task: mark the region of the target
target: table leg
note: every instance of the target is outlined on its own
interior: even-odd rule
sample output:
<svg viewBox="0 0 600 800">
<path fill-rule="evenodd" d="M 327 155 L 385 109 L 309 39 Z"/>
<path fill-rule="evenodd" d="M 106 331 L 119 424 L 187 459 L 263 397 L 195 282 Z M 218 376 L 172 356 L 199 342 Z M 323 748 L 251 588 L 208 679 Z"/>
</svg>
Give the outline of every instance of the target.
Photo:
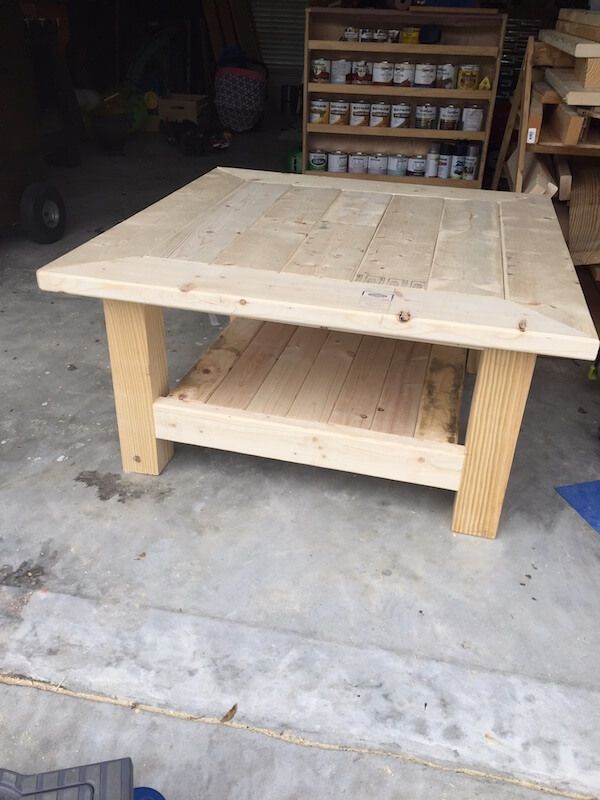
<svg viewBox="0 0 600 800">
<path fill-rule="evenodd" d="M 481 355 L 467 429 L 465 461 L 455 502 L 452 529 L 457 532 L 495 538 L 517 440 L 534 369 L 536 355 L 498 350 L 484 350 Z"/>
<path fill-rule="evenodd" d="M 158 397 L 168 392 L 168 381 L 163 310 L 159 307 L 126 302 L 107 300 L 104 304 L 104 309 L 122 461 L 123 471 L 158 475 L 173 456 L 173 443 L 157 439 L 155 434 L 152 403 Z"/>
</svg>

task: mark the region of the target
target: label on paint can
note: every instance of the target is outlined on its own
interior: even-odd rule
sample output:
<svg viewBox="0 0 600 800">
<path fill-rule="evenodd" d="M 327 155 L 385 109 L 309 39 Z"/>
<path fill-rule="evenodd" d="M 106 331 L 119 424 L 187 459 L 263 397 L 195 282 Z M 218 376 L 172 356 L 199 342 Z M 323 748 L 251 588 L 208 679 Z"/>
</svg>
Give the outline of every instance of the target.
<svg viewBox="0 0 600 800">
<path fill-rule="evenodd" d="M 361 42 L 374 42 L 374 31 L 371 29 L 360 29 L 359 40 Z"/>
<path fill-rule="evenodd" d="M 460 114 L 460 108 L 452 104 L 440 107 L 438 128 L 441 130 L 457 130 L 459 126 Z"/>
<path fill-rule="evenodd" d="M 477 172 L 479 161 L 479 155 L 475 156 L 466 156 L 464 160 L 463 180 L 467 181 L 471 181 L 475 180 Z"/>
<path fill-rule="evenodd" d="M 463 108 L 462 115 L 462 130 L 467 131 L 480 131 L 483 123 L 483 108 L 477 105 L 468 105 Z"/>
<path fill-rule="evenodd" d="M 331 60 L 331 83 L 340 84 L 345 84 L 350 82 L 350 75 L 352 66 L 352 62 L 345 59 Z"/>
<path fill-rule="evenodd" d="M 456 81 L 456 65 L 449 63 L 445 64 L 438 64 L 436 68 L 436 79 L 435 84 L 437 88 L 454 89 Z"/>
<path fill-rule="evenodd" d="M 387 29 L 375 29 L 373 37 L 373 41 L 379 43 L 386 43 L 388 40 L 388 33 Z"/>
<path fill-rule="evenodd" d="M 371 103 L 362 100 L 350 103 L 350 126 L 368 126 L 369 124 Z"/>
<path fill-rule="evenodd" d="M 438 171 L 439 159 L 440 157 L 439 152 L 431 152 L 427 154 L 425 172 L 425 177 L 430 178 L 437 177 Z"/>
<path fill-rule="evenodd" d="M 397 154 L 388 156 L 388 175 L 399 176 L 405 176 L 407 172 L 408 157 L 403 154 Z"/>
<path fill-rule="evenodd" d="M 390 124 L 392 128 L 403 128 L 410 127 L 410 120 L 412 109 L 410 105 L 406 103 L 400 103 L 391 105 L 391 113 Z"/>
<path fill-rule="evenodd" d="M 355 174 L 363 174 L 367 173 L 368 165 L 368 158 L 367 154 L 361 152 L 349 154 L 348 163 L 348 172 Z"/>
<path fill-rule="evenodd" d="M 423 155 L 413 155 L 408 158 L 407 169 L 407 175 L 422 177 L 425 175 L 426 161 L 426 157 Z"/>
<path fill-rule="evenodd" d="M 408 87 L 413 86 L 415 75 L 415 64 L 407 61 L 405 62 L 396 63 L 394 67 L 393 82 L 396 85 Z"/>
<path fill-rule="evenodd" d="M 373 67 L 372 62 L 361 60 L 359 61 L 352 62 L 351 82 L 355 84 L 368 84 L 372 83 L 372 69 Z"/>
<path fill-rule="evenodd" d="M 391 108 L 389 103 L 379 102 L 371 104 L 369 124 L 372 127 L 390 127 L 390 118 Z"/>
<path fill-rule="evenodd" d="M 309 122 L 312 124 L 327 124 L 329 116 L 329 101 L 318 98 L 313 98 L 310 102 Z"/>
<path fill-rule="evenodd" d="M 394 65 L 388 61 L 383 61 L 381 62 L 374 62 L 372 76 L 373 83 L 386 85 L 392 83 L 394 75 Z"/>
<path fill-rule="evenodd" d="M 321 58 L 311 60 L 310 77 L 311 82 L 318 82 L 327 83 L 330 81 L 331 73 L 331 63 L 328 59 Z"/>
<path fill-rule="evenodd" d="M 348 154 L 340 151 L 335 151 L 328 154 L 327 163 L 327 172 L 344 173 L 348 171 Z"/>
<path fill-rule="evenodd" d="M 450 171 L 450 178 L 455 179 L 462 179 L 465 165 L 465 156 L 461 154 L 451 156 Z"/>
<path fill-rule="evenodd" d="M 451 156 L 448 154 L 441 153 L 438 162 L 438 168 L 437 177 L 440 178 L 445 179 L 449 178 L 450 174 L 450 170 Z"/>
<path fill-rule="evenodd" d="M 436 78 L 436 66 L 431 63 L 421 63 L 415 65 L 414 87 L 434 87 Z"/>
<path fill-rule="evenodd" d="M 415 121 L 415 128 L 422 129 L 431 129 L 435 128 L 437 112 L 437 108 L 428 103 L 416 106 Z"/>
<path fill-rule="evenodd" d="M 314 171 L 326 171 L 327 167 L 327 154 L 321 149 L 309 152 L 308 157 L 308 169 Z"/>
<path fill-rule="evenodd" d="M 348 41 L 359 42 L 359 29 L 351 27 L 347 27 L 344 32 L 343 37 L 343 41 Z"/>
<path fill-rule="evenodd" d="M 388 161 L 388 157 L 383 154 L 379 153 L 369 155 L 368 160 L 368 174 L 373 174 L 384 175 L 387 173 Z"/>
<path fill-rule="evenodd" d="M 476 90 L 479 85 L 480 65 L 476 64 L 462 64 L 458 70 L 456 89 Z"/>
<path fill-rule="evenodd" d="M 334 125 L 348 125 L 350 116 L 350 103 L 346 100 L 338 100 L 336 101 L 330 101 L 329 106 L 329 124 Z"/>
</svg>

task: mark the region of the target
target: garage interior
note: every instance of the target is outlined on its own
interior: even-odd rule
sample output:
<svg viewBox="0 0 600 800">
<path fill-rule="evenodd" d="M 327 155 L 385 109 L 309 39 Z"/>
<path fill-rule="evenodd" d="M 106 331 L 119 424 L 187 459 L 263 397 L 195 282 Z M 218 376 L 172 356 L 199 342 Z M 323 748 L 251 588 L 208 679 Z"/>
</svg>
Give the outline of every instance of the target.
<svg viewBox="0 0 600 800">
<path fill-rule="evenodd" d="M 41 222 L 6 198 L 0 242 L 2 371 L 0 433 L 0 799 L 22 797 L 1 782 L 2 770 L 28 775 L 125 758 L 133 760 L 136 786 L 154 787 L 166 798 L 303 798 L 594 798 L 600 796 L 599 474 L 600 390 L 593 358 L 538 356 L 496 539 L 450 532 L 452 491 L 205 447 L 176 444 L 175 456 L 160 475 L 135 474 L 122 468 L 102 304 L 95 298 L 40 290 L 35 272 L 218 167 L 310 174 L 306 146 L 304 0 L 152 3 L 40 2 L 7 3 L 21 33 L 4 39 L 5 91 L 16 117 L 0 129 L 2 171 L 22 175 L 13 152 L 24 151 L 29 180 L 51 182 L 65 202 L 67 226 L 58 241 L 39 242 Z M 546 33 L 579 25 L 600 36 L 600 9 L 581 3 L 515 0 L 479 4 L 508 17 L 489 127 L 479 140 L 488 150 L 480 175 L 486 191 L 498 176 L 500 190 L 553 199 L 593 319 L 600 331 L 598 192 L 600 142 L 595 149 L 595 105 L 576 135 L 551 153 L 544 123 L 558 136 L 560 100 L 536 105 L 540 83 L 567 56 Z M 169 385 L 173 387 L 230 322 L 225 314 L 166 308 Z M 242 124 L 221 108 L 214 86 L 219 69 L 255 69 L 267 92 Z M 557 487 L 592 485 L 587 510 L 567 503 Z M 357 8 L 409 12 L 407 3 L 347 3 L 350 21 Z M 460 430 L 463 441 L 476 376 L 466 374 Z M 38 786 L 34 796 L 62 800 L 88 795 Z M 525 139 L 542 104 L 540 148 Z M 426 13 L 451 13 L 437 4 Z"/>
</svg>

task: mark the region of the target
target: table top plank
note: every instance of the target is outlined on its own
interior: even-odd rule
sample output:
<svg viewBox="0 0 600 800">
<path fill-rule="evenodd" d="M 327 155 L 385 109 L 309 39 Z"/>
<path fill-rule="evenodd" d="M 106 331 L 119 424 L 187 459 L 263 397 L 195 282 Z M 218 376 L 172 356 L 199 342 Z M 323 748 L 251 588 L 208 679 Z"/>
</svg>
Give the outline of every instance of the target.
<svg viewBox="0 0 600 800">
<path fill-rule="evenodd" d="M 504 349 L 570 357 L 593 358 L 597 351 L 597 337 L 550 199 L 526 195 L 422 186 L 218 168 L 37 272 L 39 286 L 46 290 L 219 313 L 297 325 L 320 326 L 351 332 L 455 346 Z"/>
</svg>

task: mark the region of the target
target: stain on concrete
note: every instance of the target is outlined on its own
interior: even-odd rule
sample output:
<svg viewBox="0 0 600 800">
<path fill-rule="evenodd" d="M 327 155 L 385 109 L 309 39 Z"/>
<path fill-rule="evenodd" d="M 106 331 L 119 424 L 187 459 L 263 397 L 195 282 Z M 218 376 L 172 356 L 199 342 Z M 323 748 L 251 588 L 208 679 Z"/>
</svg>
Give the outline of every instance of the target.
<svg viewBox="0 0 600 800">
<path fill-rule="evenodd" d="M 44 566 L 35 563 L 31 560 L 25 560 L 15 568 L 10 565 L 3 565 L 0 569 L 0 585 L 8 586 L 16 588 L 34 589 L 39 588 L 43 585 L 43 580 L 46 574 Z"/>
<path fill-rule="evenodd" d="M 89 488 L 96 488 L 98 498 L 102 501 L 107 501 L 116 496 L 119 503 L 125 503 L 130 500 L 138 499 L 145 495 L 151 494 L 156 500 L 160 501 L 172 494 L 172 488 L 157 488 L 150 486 L 137 485 L 124 479 L 121 475 L 114 473 L 101 473 L 97 470 L 81 471 L 76 477 L 74 481 L 82 483 Z"/>
</svg>

